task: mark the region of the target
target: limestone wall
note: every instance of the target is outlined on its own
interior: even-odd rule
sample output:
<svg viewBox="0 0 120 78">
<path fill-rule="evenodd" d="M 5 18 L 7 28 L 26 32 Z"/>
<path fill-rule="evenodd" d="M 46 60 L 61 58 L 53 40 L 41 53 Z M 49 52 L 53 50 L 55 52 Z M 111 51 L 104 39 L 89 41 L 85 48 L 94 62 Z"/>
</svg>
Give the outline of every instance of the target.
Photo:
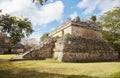
<svg viewBox="0 0 120 78">
<path fill-rule="evenodd" d="M 50 47 L 50 46 L 52 46 L 52 45 L 45 46 L 39 49 L 35 49 L 34 50 L 26 54 L 25 56 L 22 57 L 27 59 L 46 59 L 46 58 L 51 58 L 53 56 L 53 50 L 52 49 L 53 49 L 53 47 Z M 48 47 L 49 46 L 49 47 Z"/>
<path fill-rule="evenodd" d="M 57 28 L 48 35 L 52 37 L 59 36 L 60 37 L 68 33 L 72 35 L 84 37 L 83 38 L 93 39 L 98 40 L 102 40 L 102 34 L 100 30 L 94 29 L 90 26 L 89 27 L 89 23 L 87 26 L 87 22 L 84 26 L 84 24 L 75 23 L 73 22 L 69 22 L 67 23 L 62 26 Z M 97 25 L 96 28 L 99 28 Z"/>
<path fill-rule="evenodd" d="M 81 37 L 90 39 L 101 40 L 102 39 L 102 35 L 101 31 L 98 31 L 86 28 L 81 26 L 82 27 L 78 26 L 80 27 L 76 26 L 72 26 L 72 34 L 76 36 L 81 36 Z"/>
<path fill-rule="evenodd" d="M 52 35 L 52 37 L 56 37 L 57 36 L 61 37 L 68 33 L 71 34 L 72 34 L 72 28 L 73 27 L 69 26 L 65 28 L 64 28 L 61 30 Z M 51 36 L 51 35 L 50 34 L 50 36 Z"/>
<path fill-rule="evenodd" d="M 51 37 L 56 37 L 57 36 L 62 37 L 62 31 L 60 31 L 58 32 Z"/>
<path fill-rule="evenodd" d="M 54 52 L 54 59 L 55 57 L 58 61 L 62 62 L 63 60 L 63 56 L 64 58 L 63 53 L 64 52 Z"/>
<path fill-rule="evenodd" d="M 24 49 L 17 49 L 13 48 L 12 50 L 11 48 L 11 54 L 17 54 L 25 52 L 24 51 Z"/>
<path fill-rule="evenodd" d="M 65 29 L 64 30 L 64 35 L 68 33 L 71 34 L 72 34 L 72 27 L 71 26 Z"/>
<path fill-rule="evenodd" d="M 77 61 L 97 61 L 101 60 L 99 61 L 106 60 L 116 60 L 118 57 L 118 53 L 114 51 L 114 49 L 108 44 L 104 41 L 100 40 L 94 40 L 90 39 L 82 38 L 79 36 L 74 36 L 70 35 L 69 37 L 61 38 L 56 42 L 54 52 L 55 50 L 54 57 L 56 58 L 60 61 L 71 61 L 69 62 L 74 61 L 72 62 Z"/>
<path fill-rule="evenodd" d="M 71 22 L 66 22 L 66 23 L 60 26 L 54 30 L 48 35 L 51 37 L 60 36 L 60 37 L 64 35 L 66 33 L 71 33 L 71 29 L 70 25 L 71 27 Z"/>
<path fill-rule="evenodd" d="M 53 49 L 57 52 L 111 52 L 115 50 L 108 44 L 104 41 L 101 40 L 101 41 L 89 39 L 83 38 L 79 36 L 74 36 L 70 35 L 70 36 L 65 38 L 61 38 L 57 41 L 55 45 L 55 49 Z"/>
<path fill-rule="evenodd" d="M 81 52 L 77 53 L 79 52 L 74 53 L 76 52 L 66 52 L 60 53 L 62 52 L 57 52 L 55 53 L 59 61 L 68 62 L 80 62 L 84 61 L 82 62 L 89 61 L 104 61 L 117 60 L 118 58 L 118 53 L 116 52 L 83 52 L 85 53 Z M 61 57 L 62 54 L 62 59 Z"/>
</svg>

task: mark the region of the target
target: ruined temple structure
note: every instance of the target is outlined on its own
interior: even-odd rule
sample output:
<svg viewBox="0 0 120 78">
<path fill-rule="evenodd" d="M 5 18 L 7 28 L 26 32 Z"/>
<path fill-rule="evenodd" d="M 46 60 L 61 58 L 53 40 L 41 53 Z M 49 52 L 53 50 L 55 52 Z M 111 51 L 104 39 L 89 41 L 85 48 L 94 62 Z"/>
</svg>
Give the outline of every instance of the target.
<svg viewBox="0 0 120 78">
<path fill-rule="evenodd" d="M 2 37 L 0 39 L 0 54 L 14 54 L 23 53 L 24 51 L 24 45 L 23 45 L 19 43 L 14 46 L 11 45 L 10 42 L 9 38 L 6 34 L 2 33 L 0 33 Z"/>
<path fill-rule="evenodd" d="M 57 28 L 49 34 L 49 36 L 54 37 L 58 36 L 61 37 L 67 34 L 70 34 L 76 36 L 81 36 L 83 38 L 97 40 L 102 40 L 102 35 L 101 31 L 96 23 L 91 21 L 85 22 L 81 22 L 79 17 L 77 17 L 71 21 L 66 22 L 66 23 L 61 26 Z"/>
<path fill-rule="evenodd" d="M 41 42 L 39 46 L 35 46 L 35 47 L 29 50 L 22 54 L 17 55 L 10 60 L 21 60 L 34 59 L 43 59 L 41 60 L 48 58 L 52 58 L 54 54 L 54 50 L 53 52 L 55 46 L 55 42 L 53 38 L 49 37 L 47 38 L 42 42 Z"/>
<path fill-rule="evenodd" d="M 84 21 L 86 22 L 81 21 L 79 17 L 78 16 L 72 20 L 68 21 L 57 28 L 51 32 L 50 31 L 49 38 L 43 41 L 43 42 L 40 46 L 36 46 L 39 48 L 37 49 L 34 48 L 34 49 L 25 53 L 20 56 L 22 57 L 17 56 L 14 58 L 12 59 L 41 59 L 42 57 L 46 58 L 50 58 L 53 57 L 59 60 L 59 61 L 66 62 L 73 62 L 90 61 L 104 61 L 109 60 L 107 61 L 113 60 L 117 60 L 118 58 L 118 53 L 106 42 L 102 39 L 102 35 L 101 31 L 99 27 L 95 22 L 91 21 Z M 55 37 L 59 37 L 59 38 L 55 43 L 54 39 Z"/>
</svg>

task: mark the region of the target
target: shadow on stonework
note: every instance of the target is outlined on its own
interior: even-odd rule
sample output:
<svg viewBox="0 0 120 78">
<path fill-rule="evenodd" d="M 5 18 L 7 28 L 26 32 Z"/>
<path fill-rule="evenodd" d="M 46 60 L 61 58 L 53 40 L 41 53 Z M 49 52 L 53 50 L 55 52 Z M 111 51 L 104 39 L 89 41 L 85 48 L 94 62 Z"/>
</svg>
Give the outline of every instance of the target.
<svg viewBox="0 0 120 78">
<path fill-rule="evenodd" d="M 98 78 L 100 77 L 95 77 L 84 75 L 67 75 L 52 73 L 40 72 L 32 70 L 18 69 L 19 68 L 15 69 L 11 69 L 1 70 L 0 68 L 0 78 Z"/>
<path fill-rule="evenodd" d="M 98 63 L 111 62 L 120 62 L 120 59 L 116 60 L 103 60 L 91 61 L 85 61 L 87 60 L 83 61 L 78 61 L 66 62 L 64 63 Z"/>
</svg>

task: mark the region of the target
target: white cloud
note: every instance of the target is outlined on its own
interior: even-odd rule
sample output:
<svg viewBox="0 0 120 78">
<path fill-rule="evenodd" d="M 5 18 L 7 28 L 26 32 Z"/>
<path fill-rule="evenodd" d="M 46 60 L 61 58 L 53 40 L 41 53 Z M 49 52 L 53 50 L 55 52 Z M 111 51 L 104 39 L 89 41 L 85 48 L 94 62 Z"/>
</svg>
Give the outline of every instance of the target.
<svg viewBox="0 0 120 78">
<path fill-rule="evenodd" d="M 63 5 L 62 1 L 58 1 L 51 3 L 45 5 L 39 8 L 38 9 L 34 3 L 33 4 L 31 0 L 0 0 L 0 9 L 2 9 L 2 13 L 7 13 L 12 15 L 25 17 L 30 19 L 33 24 L 36 25 L 36 24 L 38 25 L 42 25 L 47 24 L 54 21 L 60 21 L 62 17 L 64 10 L 64 3 Z"/>
<path fill-rule="evenodd" d="M 120 6 L 120 0 L 83 0 L 78 3 L 78 7 L 82 9 L 85 9 L 83 13 L 84 14 L 91 14 L 92 13 L 97 9 L 101 11 L 101 13 L 103 13 L 109 10 L 113 9 L 113 7 Z"/>
<path fill-rule="evenodd" d="M 69 18 L 73 19 L 77 16 L 78 16 L 77 12 L 75 12 L 69 16 L 71 17 Z"/>
</svg>

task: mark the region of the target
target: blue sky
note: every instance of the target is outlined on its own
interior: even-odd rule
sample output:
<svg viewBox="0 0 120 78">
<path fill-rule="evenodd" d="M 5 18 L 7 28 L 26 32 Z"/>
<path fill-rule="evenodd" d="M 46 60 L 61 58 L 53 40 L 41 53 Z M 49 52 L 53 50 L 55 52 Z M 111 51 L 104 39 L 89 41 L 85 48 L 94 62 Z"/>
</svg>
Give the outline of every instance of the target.
<svg viewBox="0 0 120 78">
<path fill-rule="evenodd" d="M 68 18 L 72 18 L 72 20 L 75 16 L 79 16 L 83 21 L 83 19 L 85 20 L 90 18 L 90 16 L 95 15 L 96 15 L 98 19 L 100 15 L 109 10 L 111 10 L 116 6 L 120 6 L 120 0 L 50 0 L 43 6 L 40 5 L 36 3 L 32 3 L 32 0 L 0 0 L 0 9 L 2 9 L 2 13 L 4 14 L 7 13 L 16 16 L 25 17 L 29 19 L 32 22 L 33 26 L 34 32 L 30 37 L 30 38 L 34 38 L 38 40 L 43 33 L 52 31 L 54 29 L 58 26 L 65 22 Z"/>
</svg>

